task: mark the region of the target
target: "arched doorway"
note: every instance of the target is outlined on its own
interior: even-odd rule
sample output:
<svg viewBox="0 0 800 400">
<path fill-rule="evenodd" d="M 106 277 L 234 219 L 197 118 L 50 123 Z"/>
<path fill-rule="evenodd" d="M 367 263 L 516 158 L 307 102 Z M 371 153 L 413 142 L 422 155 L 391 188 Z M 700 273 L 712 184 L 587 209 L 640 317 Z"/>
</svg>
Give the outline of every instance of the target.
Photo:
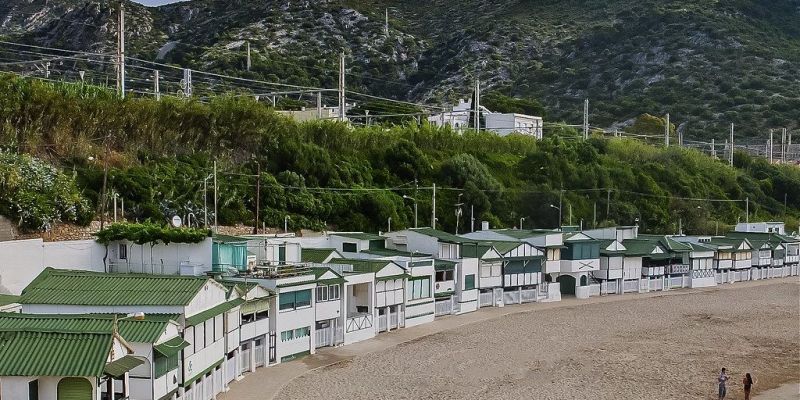
<svg viewBox="0 0 800 400">
<path fill-rule="evenodd" d="M 569 275 L 562 275 L 557 278 L 557 281 L 560 285 L 561 295 L 575 295 L 576 282 L 575 278 Z"/>
<path fill-rule="evenodd" d="M 70 377 L 68 378 L 64 378 L 59 381 L 57 388 L 57 396 L 58 400 L 94 400 L 92 384 L 85 378 Z"/>
</svg>

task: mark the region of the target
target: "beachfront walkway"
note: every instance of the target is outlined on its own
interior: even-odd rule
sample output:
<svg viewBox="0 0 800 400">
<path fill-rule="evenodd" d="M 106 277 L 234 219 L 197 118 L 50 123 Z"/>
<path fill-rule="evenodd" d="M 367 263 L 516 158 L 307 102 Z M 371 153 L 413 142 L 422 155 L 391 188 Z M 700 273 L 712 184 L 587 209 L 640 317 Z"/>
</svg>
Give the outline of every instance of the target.
<svg viewBox="0 0 800 400">
<path fill-rule="evenodd" d="M 312 370 L 348 360 L 358 356 L 389 349 L 400 344 L 467 325 L 499 318 L 508 315 L 534 311 L 622 301 L 637 300 L 654 297 L 682 295 L 707 291 L 727 290 L 775 284 L 780 282 L 797 281 L 796 276 L 792 278 L 742 282 L 703 289 L 687 289 L 637 294 L 616 295 L 591 298 L 587 300 L 568 299 L 553 303 L 532 303 L 495 308 L 484 308 L 476 312 L 438 319 L 432 323 L 382 334 L 370 340 L 342 347 L 319 349 L 317 353 L 299 360 L 260 369 L 246 376 L 242 381 L 231 384 L 230 391 L 217 397 L 222 400 L 271 400 L 286 384 Z"/>
</svg>

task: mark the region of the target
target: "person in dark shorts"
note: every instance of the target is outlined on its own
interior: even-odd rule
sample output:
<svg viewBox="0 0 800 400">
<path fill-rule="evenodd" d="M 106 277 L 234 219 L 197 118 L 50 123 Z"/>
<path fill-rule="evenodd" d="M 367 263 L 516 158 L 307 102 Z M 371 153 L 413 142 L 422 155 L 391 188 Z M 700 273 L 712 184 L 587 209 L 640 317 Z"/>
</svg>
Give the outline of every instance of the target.
<svg viewBox="0 0 800 400">
<path fill-rule="evenodd" d="M 750 373 L 746 373 L 743 379 L 744 395 L 744 399 L 746 400 L 750 400 L 750 396 L 751 390 L 753 384 L 753 380 L 752 377 Z"/>
<path fill-rule="evenodd" d="M 722 368 L 720 374 L 718 378 L 718 388 L 719 400 L 721 400 L 725 399 L 726 393 L 726 382 L 727 382 L 729 378 L 726 372 L 726 368 Z"/>
</svg>

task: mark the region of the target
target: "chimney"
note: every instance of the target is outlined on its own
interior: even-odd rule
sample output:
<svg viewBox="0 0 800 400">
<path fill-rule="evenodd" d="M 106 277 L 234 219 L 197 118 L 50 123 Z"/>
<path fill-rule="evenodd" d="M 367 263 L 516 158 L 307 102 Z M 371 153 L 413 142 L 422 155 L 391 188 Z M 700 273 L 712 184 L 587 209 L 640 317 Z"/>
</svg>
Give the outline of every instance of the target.
<svg viewBox="0 0 800 400">
<path fill-rule="evenodd" d="M 486 231 L 490 229 L 488 221 L 482 221 L 481 224 L 481 230 Z"/>
</svg>

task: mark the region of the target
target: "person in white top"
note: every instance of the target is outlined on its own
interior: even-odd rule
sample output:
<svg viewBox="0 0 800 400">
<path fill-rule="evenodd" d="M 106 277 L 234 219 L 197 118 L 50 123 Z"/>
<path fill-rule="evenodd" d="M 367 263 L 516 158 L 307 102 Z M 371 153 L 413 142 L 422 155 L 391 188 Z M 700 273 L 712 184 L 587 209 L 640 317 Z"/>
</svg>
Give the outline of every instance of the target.
<svg viewBox="0 0 800 400">
<path fill-rule="evenodd" d="M 719 392 L 719 400 L 723 400 L 725 398 L 726 394 L 726 382 L 727 382 L 729 378 L 726 372 L 726 368 L 722 368 L 720 374 L 718 378 Z"/>
</svg>

